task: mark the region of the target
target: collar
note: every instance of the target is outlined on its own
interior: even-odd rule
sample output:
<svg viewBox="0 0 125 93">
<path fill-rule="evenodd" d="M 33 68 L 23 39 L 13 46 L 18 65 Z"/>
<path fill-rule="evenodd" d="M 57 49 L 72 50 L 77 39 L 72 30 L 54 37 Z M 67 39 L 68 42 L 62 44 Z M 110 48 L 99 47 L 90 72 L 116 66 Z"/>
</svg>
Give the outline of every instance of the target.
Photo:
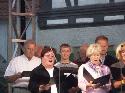
<svg viewBox="0 0 125 93">
<path fill-rule="evenodd" d="M 104 66 L 102 64 L 98 65 L 94 64 L 90 61 L 89 60 L 88 64 L 92 69 L 97 70 L 95 69 L 100 68 Z"/>
<path fill-rule="evenodd" d="M 120 67 L 123 68 L 125 68 L 125 64 L 121 61 L 118 63 L 120 63 Z"/>
<path fill-rule="evenodd" d="M 24 54 L 22 55 L 26 60 L 30 61 L 33 59 L 34 57 L 34 55 L 31 59 L 31 60 L 28 60 L 28 59 Z"/>
<path fill-rule="evenodd" d="M 105 59 L 107 55 L 107 52 L 102 58 L 101 56 L 101 60 L 100 58 L 102 64 L 104 64 Z"/>
<path fill-rule="evenodd" d="M 61 61 L 61 64 L 70 64 L 72 62 L 70 61 L 65 62 Z"/>
</svg>

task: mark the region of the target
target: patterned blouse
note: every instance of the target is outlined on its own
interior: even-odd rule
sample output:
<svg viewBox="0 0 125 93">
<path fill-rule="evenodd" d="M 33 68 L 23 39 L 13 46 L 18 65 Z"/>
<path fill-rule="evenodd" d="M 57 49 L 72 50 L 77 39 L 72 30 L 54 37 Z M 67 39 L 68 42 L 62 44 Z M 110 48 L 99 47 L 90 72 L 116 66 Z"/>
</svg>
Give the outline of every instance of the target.
<svg viewBox="0 0 125 93">
<path fill-rule="evenodd" d="M 92 88 L 93 87 L 86 88 L 86 85 L 89 83 L 83 75 L 83 72 L 84 68 L 89 72 L 94 79 L 104 76 L 110 74 L 110 70 L 107 66 L 100 64 L 102 65 L 96 65 L 89 61 L 85 64 L 83 64 L 79 67 L 78 74 L 78 85 L 79 87 L 82 91 L 82 93 L 108 93 L 109 89 L 110 91 L 111 86 L 111 82 L 109 79 L 109 83 L 103 86 L 104 87 Z"/>
</svg>

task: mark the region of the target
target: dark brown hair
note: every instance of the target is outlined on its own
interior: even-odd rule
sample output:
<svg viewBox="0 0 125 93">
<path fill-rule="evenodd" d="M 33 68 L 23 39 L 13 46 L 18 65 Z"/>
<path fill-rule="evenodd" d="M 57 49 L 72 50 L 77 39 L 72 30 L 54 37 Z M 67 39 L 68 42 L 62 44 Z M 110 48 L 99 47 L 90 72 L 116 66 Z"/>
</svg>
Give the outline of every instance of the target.
<svg viewBox="0 0 125 93">
<path fill-rule="evenodd" d="M 56 52 L 55 48 L 53 48 L 49 46 L 44 46 L 44 47 L 41 53 L 41 57 L 43 57 L 45 54 L 46 53 L 50 51 L 54 51 L 53 52 L 56 56 Z"/>
<path fill-rule="evenodd" d="M 95 40 L 95 43 L 99 42 L 97 41 L 100 40 L 106 40 L 108 43 L 108 38 L 106 36 L 102 35 L 98 36 L 97 36 Z"/>
<path fill-rule="evenodd" d="M 60 50 L 61 52 L 61 48 L 70 48 L 71 51 L 71 46 L 69 44 L 65 43 L 63 43 L 62 45 L 61 43 Z"/>
</svg>

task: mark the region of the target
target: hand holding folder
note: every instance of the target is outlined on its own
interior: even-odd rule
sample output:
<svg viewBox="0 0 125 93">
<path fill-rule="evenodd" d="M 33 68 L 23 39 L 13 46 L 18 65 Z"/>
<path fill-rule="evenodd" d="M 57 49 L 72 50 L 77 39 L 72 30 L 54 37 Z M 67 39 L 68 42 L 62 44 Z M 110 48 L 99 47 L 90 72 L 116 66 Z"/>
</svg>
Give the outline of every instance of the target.
<svg viewBox="0 0 125 93">
<path fill-rule="evenodd" d="M 99 84 L 97 83 L 106 84 L 109 82 L 110 77 L 109 73 L 108 75 L 105 75 L 96 79 L 94 79 L 93 84 Z"/>
<path fill-rule="evenodd" d="M 88 82 L 93 81 L 92 84 L 96 84 L 96 87 L 99 87 L 104 85 L 108 83 L 109 83 L 110 75 L 111 74 L 105 75 L 104 76 L 94 79 L 90 73 L 84 68 L 83 73 L 83 75 Z"/>
<path fill-rule="evenodd" d="M 53 77 L 51 78 L 50 79 L 49 84 L 53 85 L 54 83 L 55 85 L 55 81 Z"/>
<path fill-rule="evenodd" d="M 31 71 L 23 71 L 21 74 L 22 77 L 30 77 Z"/>
<path fill-rule="evenodd" d="M 110 75 L 110 74 L 103 76 L 96 79 L 94 79 L 93 84 L 97 84 L 96 88 L 97 87 L 99 87 L 109 83 Z"/>
</svg>

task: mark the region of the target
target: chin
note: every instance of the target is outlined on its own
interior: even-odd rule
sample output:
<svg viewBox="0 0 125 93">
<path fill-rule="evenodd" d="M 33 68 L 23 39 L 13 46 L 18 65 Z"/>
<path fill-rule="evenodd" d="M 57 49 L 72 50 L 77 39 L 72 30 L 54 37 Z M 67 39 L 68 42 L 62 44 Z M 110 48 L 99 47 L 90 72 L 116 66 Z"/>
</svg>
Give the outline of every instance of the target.
<svg viewBox="0 0 125 93">
<path fill-rule="evenodd" d="M 97 65 L 101 64 L 99 62 L 95 62 L 96 66 Z"/>
</svg>

